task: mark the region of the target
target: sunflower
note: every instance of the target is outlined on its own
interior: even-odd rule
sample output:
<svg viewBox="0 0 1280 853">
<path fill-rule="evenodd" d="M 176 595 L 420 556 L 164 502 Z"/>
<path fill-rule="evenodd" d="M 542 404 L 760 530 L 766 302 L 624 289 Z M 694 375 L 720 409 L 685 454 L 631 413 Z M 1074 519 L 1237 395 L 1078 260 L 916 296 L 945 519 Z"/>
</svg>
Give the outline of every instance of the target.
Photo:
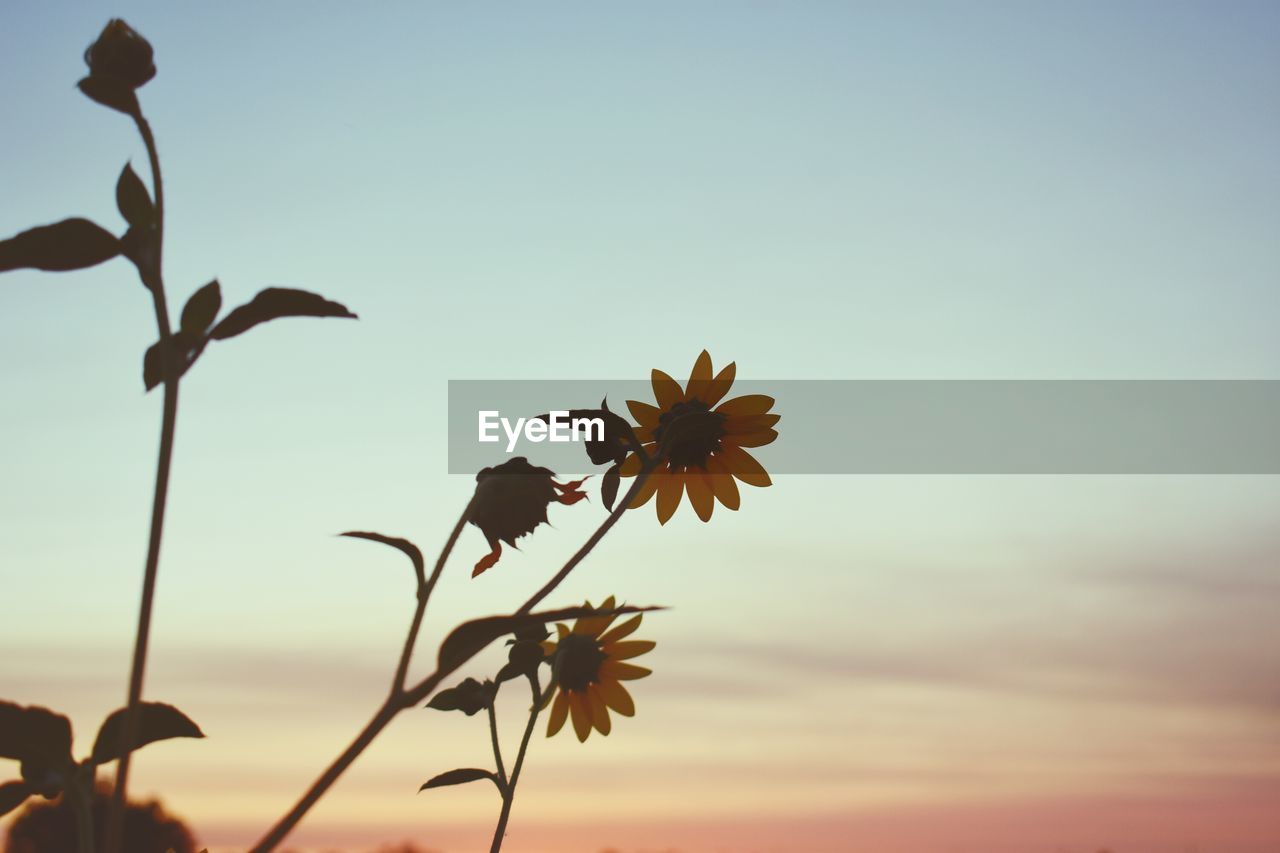
<svg viewBox="0 0 1280 853">
<path fill-rule="evenodd" d="M 685 492 L 696 514 L 703 522 L 710 520 L 716 500 L 732 511 L 739 508 L 739 493 L 735 480 L 757 487 L 771 486 L 770 476 L 755 458 L 744 449 L 767 445 L 777 438 L 775 427 L 781 416 L 770 413 L 775 399 L 761 394 L 745 395 L 721 402 L 734 382 L 736 367 L 732 362 L 713 377 L 711 357 L 705 350 L 698 356 L 685 389 L 669 375 L 657 369 L 652 371 L 652 384 L 657 405 L 628 400 L 628 408 L 639 425 L 634 432 L 650 457 L 662 450 L 664 456 L 631 503 L 631 508 L 641 507 L 657 494 L 656 509 L 660 523 L 665 524 L 675 512 Z M 633 453 L 620 467 L 621 476 L 636 476 L 641 468 L 641 459 Z"/>
<path fill-rule="evenodd" d="M 640 626 L 643 614 L 637 614 L 611 629 L 617 614 L 579 618 L 572 629 L 563 624 L 557 624 L 558 640 L 543 642 L 543 649 L 552 662 L 555 693 L 546 698 L 551 707 L 547 737 L 557 734 L 570 716 L 579 741 L 585 742 L 593 728 L 605 736 L 611 732 L 610 709 L 626 717 L 634 716 L 635 710 L 632 698 L 621 682 L 646 677 L 652 670 L 625 662 L 653 650 L 656 644 L 652 641 L 624 640 Z M 600 610 L 610 610 L 616 605 L 612 595 L 601 606 Z"/>
</svg>

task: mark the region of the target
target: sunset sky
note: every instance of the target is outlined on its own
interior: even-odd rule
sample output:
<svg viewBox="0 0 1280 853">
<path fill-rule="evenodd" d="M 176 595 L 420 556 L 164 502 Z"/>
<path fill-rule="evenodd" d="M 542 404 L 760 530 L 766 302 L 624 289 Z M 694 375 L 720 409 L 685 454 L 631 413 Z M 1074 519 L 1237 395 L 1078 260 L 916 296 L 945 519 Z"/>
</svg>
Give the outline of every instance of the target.
<svg viewBox="0 0 1280 853">
<path fill-rule="evenodd" d="M 1280 6 L 1267 2 L 541 4 L 156 2 L 7 3 L 0 11 L 0 237 L 75 214 L 123 231 L 112 190 L 124 161 L 147 161 L 129 123 L 78 94 L 82 52 L 110 16 L 123 16 L 155 44 L 159 75 L 139 93 L 159 139 L 168 196 L 166 281 L 178 301 L 216 275 L 231 305 L 270 285 L 305 287 L 351 306 L 361 321 L 287 320 L 212 347 L 185 382 L 146 696 L 183 708 L 209 736 L 139 752 L 130 789 L 160 796 L 216 852 L 242 850 L 288 807 L 374 711 L 386 690 L 413 606 L 412 571 L 395 552 L 333 536 L 353 528 L 411 537 L 433 556 L 471 493 L 471 478 L 446 474 L 445 410 L 448 379 L 642 379 L 656 366 L 683 379 L 702 348 L 749 379 L 1280 379 Z M 510 853 L 791 853 L 1092 853 L 1275 853 L 1280 836 L 1280 479 L 1273 477 L 780 476 L 704 526 L 686 506 L 663 528 L 649 507 L 627 516 L 549 603 L 618 597 L 672 608 L 644 619 L 654 675 L 633 688 L 639 712 L 605 739 L 535 738 L 504 850 Z M 145 547 L 161 399 L 142 393 L 141 358 L 155 333 L 147 295 L 124 260 L 86 272 L 5 274 L 0 287 L 0 566 L 7 616 L 0 623 L 0 697 L 68 713 L 84 754 L 102 717 L 123 703 Z M 290 839 L 298 849 L 359 852 L 405 838 L 450 853 L 486 850 L 499 804 L 491 786 L 414 793 L 434 773 L 490 762 L 483 719 L 416 709 L 403 714 Z M 458 620 L 512 609 L 542 584 L 604 517 L 594 493 L 473 581 L 468 568 L 489 548 L 468 528 L 432 601 L 415 671 L 426 674 L 441 635 Z M 512 688 L 500 707 L 513 749 L 528 696 Z M 466 673 L 482 677 L 502 659 L 495 648 Z"/>
</svg>

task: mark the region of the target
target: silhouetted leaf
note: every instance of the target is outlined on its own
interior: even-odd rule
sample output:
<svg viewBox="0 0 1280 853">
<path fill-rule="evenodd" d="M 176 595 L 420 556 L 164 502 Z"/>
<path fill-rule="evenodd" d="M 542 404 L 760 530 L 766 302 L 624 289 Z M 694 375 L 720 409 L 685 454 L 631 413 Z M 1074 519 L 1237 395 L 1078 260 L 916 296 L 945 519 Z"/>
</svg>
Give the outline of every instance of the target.
<svg viewBox="0 0 1280 853">
<path fill-rule="evenodd" d="M 116 199 L 118 209 L 130 226 L 140 228 L 150 227 L 154 221 L 155 210 L 147 188 L 127 162 L 119 177 L 116 188 Z"/>
<path fill-rule="evenodd" d="M 211 326 L 220 309 L 222 300 L 218 280 L 213 280 L 195 292 L 188 300 L 182 312 L 180 323 L 181 330 L 193 337 L 201 337 Z"/>
<path fill-rule="evenodd" d="M 607 510 L 612 510 L 614 502 L 616 498 L 620 482 L 620 466 L 616 463 L 606 472 L 602 479 L 601 488 L 601 498 L 604 505 Z"/>
<path fill-rule="evenodd" d="M 134 89 L 122 81 L 108 77 L 90 76 L 78 81 L 77 86 L 83 94 L 98 103 L 130 116 L 139 115 L 140 107 Z"/>
<path fill-rule="evenodd" d="M 441 644 L 438 654 L 438 670 L 447 672 L 468 660 L 496 639 L 530 625 L 579 618 L 583 616 L 636 613 L 662 609 L 658 607 L 641 607 L 624 605 L 616 608 L 601 609 L 578 606 L 523 615 L 507 615 L 486 617 L 466 622 L 454 629 Z"/>
<path fill-rule="evenodd" d="M 470 716 L 487 707 L 493 700 L 496 693 L 496 687 L 491 681 L 482 683 L 473 678 L 467 678 L 455 687 L 440 691 L 428 702 L 427 707 L 437 710 L 446 711 L 459 710 Z"/>
<path fill-rule="evenodd" d="M 22 706 L 0 700 L 0 757 L 42 767 L 58 767 L 72 762 L 71 753 L 72 735 L 71 724 L 67 717 L 40 706 Z"/>
<path fill-rule="evenodd" d="M 407 555 L 413 564 L 419 583 L 425 583 L 425 568 L 423 556 L 419 548 L 407 539 L 388 537 L 374 532 L 360 531 L 348 531 L 341 534 L 341 536 L 368 540 L 380 543 L 396 549 Z"/>
<path fill-rule="evenodd" d="M 195 362 L 201 352 L 202 340 L 183 331 L 170 335 L 168 351 L 176 366 L 176 377 L 181 378 Z M 148 348 L 144 355 L 143 375 L 145 388 L 148 392 L 164 381 L 164 365 L 163 358 L 165 349 L 160 341 Z"/>
<path fill-rule="evenodd" d="M 137 738 L 131 749 L 137 749 L 156 741 L 180 737 L 203 738 L 203 734 L 197 725 L 176 708 L 167 704 L 144 702 L 138 708 Z M 92 753 L 93 762 L 99 764 L 119 758 L 127 710 L 122 708 L 112 713 L 103 723 L 98 733 Z"/>
<path fill-rule="evenodd" d="M 248 303 L 234 309 L 215 326 L 211 334 L 212 339 L 222 340 L 236 336 L 261 323 L 280 318 L 294 316 L 358 318 L 343 305 L 307 291 L 285 288 L 267 288 L 259 293 Z"/>
<path fill-rule="evenodd" d="M 475 768 L 460 768 L 437 775 L 421 786 L 419 792 L 428 789 L 463 784 L 484 779 L 489 779 L 497 785 L 498 781 L 496 777 L 491 771 Z"/>
<path fill-rule="evenodd" d="M 0 272 L 21 268 L 32 268 L 50 271 L 66 271 L 91 267 L 111 259 L 121 253 L 122 248 L 119 240 L 109 232 L 88 220 L 81 218 L 70 218 L 60 222 L 30 229 L 0 243 Z"/>
<path fill-rule="evenodd" d="M 23 781 L 14 781 L 0 785 L 0 816 L 4 815 L 18 807 L 36 792 Z"/>
</svg>

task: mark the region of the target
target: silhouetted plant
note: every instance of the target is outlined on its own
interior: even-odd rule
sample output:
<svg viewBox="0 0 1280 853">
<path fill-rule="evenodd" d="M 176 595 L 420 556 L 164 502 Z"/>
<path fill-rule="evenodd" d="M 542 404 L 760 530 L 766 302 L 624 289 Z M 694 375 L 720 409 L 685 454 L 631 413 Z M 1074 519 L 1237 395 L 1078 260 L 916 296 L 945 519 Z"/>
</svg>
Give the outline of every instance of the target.
<svg viewBox="0 0 1280 853">
<path fill-rule="evenodd" d="M 263 322 L 286 316 L 356 317 L 343 306 L 304 291 L 271 287 L 217 321 L 222 302 L 219 283 L 215 280 L 198 289 L 184 305 L 177 329 L 172 328 L 163 271 L 164 189 L 156 143 L 137 96 L 137 90 L 156 75 L 153 47 L 123 20 L 113 18 L 83 55 L 90 72 L 77 86 L 89 98 L 132 119 L 147 150 L 152 181 L 151 192 L 127 163 L 116 182 L 116 205 L 128 228 L 121 236 L 81 217 L 31 229 L 0 243 L 0 272 L 23 268 L 62 272 L 90 267 L 122 255 L 134 264 L 140 279 L 151 295 L 158 337 L 143 356 L 143 379 L 146 390 L 164 385 L 161 435 L 150 530 L 125 717 L 118 733 L 120 758 L 114 805 L 108 825 L 107 850 L 118 853 L 121 814 L 127 788 L 130 760 L 128 744 L 136 740 L 151 621 L 175 435 L 179 382 L 211 341 L 232 338 Z"/>
<path fill-rule="evenodd" d="M 430 708 L 488 715 L 496 769 L 460 768 L 434 776 L 420 790 L 489 779 L 503 800 L 490 851 L 501 848 L 532 731 L 541 711 L 550 707 L 549 737 L 570 721 L 579 740 L 612 731 L 610 712 L 631 717 L 635 705 L 622 682 L 650 674 L 630 661 L 652 649 L 655 643 L 628 638 L 651 608 L 617 604 L 612 596 L 602 604 L 536 610 L 629 510 L 656 496 L 659 522 L 666 524 L 686 493 L 699 519 L 709 520 L 716 502 L 733 511 L 739 507 L 737 481 L 756 486 L 770 486 L 768 474 L 744 448 L 765 445 L 777 438 L 772 398 L 754 394 L 721 403 L 735 379 L 733 363 L 713 376 L 710 355 L 703 350 L 684 388 L 660 370 L 651 372 L 656 405 L 627 401 L 637 426 L 607 409 L 573 411 L 576 416 L 601 417 L 605 434 L 585 443 L 591 464 L 608 465 L 599 492 L 609 515 L 545 584 L 513 612 L 464 622 L 448 633 L 437 652 L 434 671 L 411 685 L 407 675 L 430 598 L 464 528 L 471 523 L 483 533 L 491 550 L 474 565 L 473 577 L 497 564 L 503 548 L 546 523 L 549 504 L 573 505 L 584 499 L 583 480 L 560 483 L 552 472 L 518 457 L 479 472 L 474 489 L 429 572 L 421 549 L 407 539 L 364 530 L 341 534 L 395 548 L 410 560 L 415 574 L 416 604 L 387 695 L 364 728 L 252 849 L 256 853 L 274 850 L 399 712 L 428 701 Z M 272 287 L 223 315 L 220 285 L 215 280 L 196 290 L 186 302 L 176 328 L 171 325 L 163 272 L 164 190 L 155 140 L 136 94 L 156 73 L 152 45 L 123 21 L 115 19 L 84 54 L 91 73 L 78 84 L 85 96 L 133 120 L 149 155 L 151 190 L 127 163 L 116 182 L 116 204 L 127 226 L 121 236 L 80 217 L 34 228 L 0 242 L 0 272 L 21 268 L 61 271 L 85 268 L 122 256 L 131 261 L 152 299 L 158 337 L 143 354 L 143 386 L 164 388 L 159 455 L 140 608 L 126 706 L 104 722 L 91 755 L 80 763 L 72 760 L 70 721 L 45 709 L 0 703 L 0 756 L 20 762 L 21 780 L 0 785 L 0 813 L 14 809 L 34 793 L 57 798 L 79 815 L 79 853 L 95 853 L 91 799 L 97 765 L 119 759 L 105 850 L 121 853 L 130 754 L 141 745 L 169 737 L 202 737 L 198 727 L 174 708 L 141 700 L 175 432 L 179 383 L 212 342 L 233 338 L 266 321 L 293 316 L 355 318 L 344 306 L 307 291 Z M 508 776 L 498 740 L 495 698 L 503 683 L 521 678 L 530 685 L 531 704 L 518 753 Z M 491 679 L 468 678 L 436 694 L 441 685 L 485 648 L 508 636 L 508 659 Z M 622 477 L 634 478 L 620 501 L 617 495 Z M 559 622 L 553 642 L 547 626 Z"/>
<path fill-rule="evenodd" d="M 64 853 L 77 848 L 77 821 L 69 798 L 65 796 L 57 802 L 37 802 L 29 804 L 16 818 L 8 831 L 5 853 Z M 123 839 L 129 853 L 195 853 L 197 847 L 191 832 L 182 820 L 168 813 L 158 800 L 130 801 L 125 810 Z M 111 786 L 103 784 L 94 788 L 91 809 L 94 825 L 102 826 L 105 822 L 111 801 Z M 104 849 L 100 844 L 97 851 Z"/>
</svg>

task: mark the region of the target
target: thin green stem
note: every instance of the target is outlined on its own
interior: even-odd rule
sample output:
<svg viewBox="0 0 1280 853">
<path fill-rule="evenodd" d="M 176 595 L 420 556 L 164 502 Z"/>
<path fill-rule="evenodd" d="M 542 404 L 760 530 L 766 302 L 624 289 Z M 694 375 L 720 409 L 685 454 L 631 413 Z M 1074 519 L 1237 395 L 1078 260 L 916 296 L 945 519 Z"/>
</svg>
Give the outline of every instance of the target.
<svg viewBox="0 0 1280 853">
<path fill-rule="evenodd" d="M 533 730 L 541 710 L 546 700 L 554 689 L 554 684 L 549 685 L 547 694 L 543 695 L 536 672 L 529 678 L 533 703 L 514 764 L 509 782 L 503 788 L 503 803 L 489 853 L 499 853 L 504 840 L 518 782 Z"/>
<path fill-rule="evenodd" d="M 147 150 L 153 182 L 155 213 L 154 258 L 144 250 L 140 273 L 144 283 L 151 291 L 164 365 L 163 414 L 149 537 L 124 724 L 121 728 L 120 756 L 107 826 L 106 853 L 121 853 L 123 819 L 133 744 L 137 742 L 139 720 L 138 710 L 143 688 L 168 491 L 177 420 L 179 375 L 169 356 L 168 342 L 171 334 L 162 270 L 164 207 L 163 181 L 155 138 L 146 119 L 138 111 L 133 117 Z"/>
</svg>

